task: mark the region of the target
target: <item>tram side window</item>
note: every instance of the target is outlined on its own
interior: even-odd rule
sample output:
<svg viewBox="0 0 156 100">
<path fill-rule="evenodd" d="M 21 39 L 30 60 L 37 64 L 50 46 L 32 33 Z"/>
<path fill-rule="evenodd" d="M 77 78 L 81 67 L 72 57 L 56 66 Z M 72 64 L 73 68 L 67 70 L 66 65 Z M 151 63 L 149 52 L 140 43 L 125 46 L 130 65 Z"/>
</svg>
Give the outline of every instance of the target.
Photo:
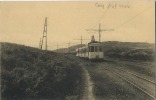
<svg viewBox="0 0 156 100">
<path fill-rule="evenodd" d="M 94 52 L 94 46 L 90 46 L 89 49 L 90 52 Z"/>
<path fill-rule="evenodd" d="M 94 52 L 94 46 L 91 46 L 91 52 Z"/>
<path fill-rule="evenodd" d="M 79 49 L 79 53 L 81 53 L 81 49 Z"/>
<path fill-rule="evenodd" d="M 102 48 L 103 47 L 99 46 L 99 51 L 102 52 Z"/>
<path fill-rule="evenodd" d="M 85 47 L 84 49 L 84 53 L 87 51 Z"/>
<path fill-rule="evenodd" d="M 80 53 L 82 53 L 82 49 L 81 48 Z"/>
<path fill-rule="evenodd" d="M 95 46 L 95 52 L 97 52 L 97 46 Z"/>
<path fill-rule="evenodd" d="M 86 52 L 85 49 L 82 49 L 82 52 L 85 53 Z"/>
</svg>

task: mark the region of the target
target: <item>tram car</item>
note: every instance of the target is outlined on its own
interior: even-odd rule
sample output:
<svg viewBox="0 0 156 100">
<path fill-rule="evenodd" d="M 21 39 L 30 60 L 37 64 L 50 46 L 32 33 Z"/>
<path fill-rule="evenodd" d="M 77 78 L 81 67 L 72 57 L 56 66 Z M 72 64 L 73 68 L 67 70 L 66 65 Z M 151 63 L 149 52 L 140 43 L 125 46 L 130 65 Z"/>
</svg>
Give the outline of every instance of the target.
<svg viewBox="0 0 156 100">
<path fill-rule="evenodd" d="M 83 58 L 86 58 L 90 60 L 102 60 L 104 55 L 103 52 L 102 46 L 101 42 L 95 41 L 94 36 L 92 36 L 92 38 L 91 42 L 88 43 L 88 45 L 80 48 L 76 49 L 76 56 Z"/>
</svg>

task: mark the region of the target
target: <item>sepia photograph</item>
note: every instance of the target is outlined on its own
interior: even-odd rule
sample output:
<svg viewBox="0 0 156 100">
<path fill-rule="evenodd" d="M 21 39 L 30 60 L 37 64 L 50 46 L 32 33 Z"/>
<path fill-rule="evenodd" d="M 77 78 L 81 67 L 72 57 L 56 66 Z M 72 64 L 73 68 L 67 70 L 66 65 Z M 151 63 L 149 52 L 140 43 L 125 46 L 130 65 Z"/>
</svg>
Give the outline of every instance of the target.
<svg viewBox="0 0 156 100">
<path fill-rule="evenodd" d="M 0 100 L 156 100 L 156 82 L 155 73 L 156 69 L 155 50 L 155 0 L 138 0 L 134 1 L 126 0 L 104 0 L 98 1 L 94 0 L 90 1 L 63 1 L 6 1 L 0 1 Z"/>
</svg>

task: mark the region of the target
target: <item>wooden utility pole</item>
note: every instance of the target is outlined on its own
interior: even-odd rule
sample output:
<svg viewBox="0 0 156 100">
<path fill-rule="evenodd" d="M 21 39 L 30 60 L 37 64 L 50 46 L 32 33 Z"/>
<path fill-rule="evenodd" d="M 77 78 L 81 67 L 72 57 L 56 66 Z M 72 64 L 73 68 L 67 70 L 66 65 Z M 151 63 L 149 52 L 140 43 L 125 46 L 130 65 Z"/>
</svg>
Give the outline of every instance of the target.
<svg viewBox="0 0 156 100">
<path fill-rule="evenodd" d="M 76 43 L 71 43 L 70 41 L 67 43 L 64 44 L 68 44 L 68 53 L 70 53 L 70 46 L 71 44 L 75 44 Z"/>
<path fill-rule="evenodd" d="M 39 45 L 39 49 L 41 49 L 41 39 L 40 37 Z"/>
<path fill-rule="evenodd" d="M 68 47 L 68 53 L 70 53 L 70 42 L 69 40 Z"/>
<path fill-rule="evenodd" d="M 57 43 L 57 54 L 58 52 L 59 45 Z"/>
<path fill-rule="evenodd" d="M 81 48 L 83 44 L 83 40 L 90 40 L 88 39 L 82 39 L 82 35 L 80 39 L 73 39 L 76 40 L 80 40 Z"/>
<path fill-rule="evenodd" d="M 80 40 L 81 47 L 82 49 L 83 41 L 84 40 L 90 40 L 88 39 L 82 39 L 82 34 L 80 39 L 73 39 L 76 40 Z M 81 54 L 82 56 L 82 51 Z"/>
<path fill-rule="evenodd" d="M 114 31 L 114 29 L 101 29 L 101 24 L 99 22 L 99 29 L 86 29 L 86 31 L 98 31 L 99 35 L 99 42 L 101 42 L 101 32 L 106 31 Z"/>
<path fill-rule="evenodd" d="M 99 22 L 99 31 L 98 29 L 99 33 L 99 41 L 100 43 L 101 35 L 101 24 Z"/>
</svg>

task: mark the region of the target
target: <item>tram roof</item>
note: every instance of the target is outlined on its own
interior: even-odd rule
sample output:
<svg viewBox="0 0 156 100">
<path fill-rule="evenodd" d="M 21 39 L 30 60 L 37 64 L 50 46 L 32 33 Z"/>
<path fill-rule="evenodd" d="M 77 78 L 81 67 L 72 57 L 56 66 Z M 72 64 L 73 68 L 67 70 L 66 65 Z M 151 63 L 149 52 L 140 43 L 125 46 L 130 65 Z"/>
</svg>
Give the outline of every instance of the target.
<svg viewBox="0 0 156 100">
<path fill-rule="evenodd" d="M 91 41 L 93 42 L 89 42 L 88 44 L 97 43 L 102 43 L 97 41 Z"/>
</svg>

